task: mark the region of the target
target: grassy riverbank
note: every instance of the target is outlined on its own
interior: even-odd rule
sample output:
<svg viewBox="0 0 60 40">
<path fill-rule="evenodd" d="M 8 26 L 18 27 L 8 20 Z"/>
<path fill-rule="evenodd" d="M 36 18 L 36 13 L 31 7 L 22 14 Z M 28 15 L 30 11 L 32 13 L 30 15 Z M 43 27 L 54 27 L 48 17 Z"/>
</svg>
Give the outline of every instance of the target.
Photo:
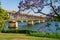
<svg viewBox="0 0 60 40">
<path fill-rule="evenodd" d="M 15 33 L 0 33 L 0 40 L 57 40 L 59 39 L 52 38 L 40 37 L 28 36 L 27 34 L 23 34 Z"/>
</svg>

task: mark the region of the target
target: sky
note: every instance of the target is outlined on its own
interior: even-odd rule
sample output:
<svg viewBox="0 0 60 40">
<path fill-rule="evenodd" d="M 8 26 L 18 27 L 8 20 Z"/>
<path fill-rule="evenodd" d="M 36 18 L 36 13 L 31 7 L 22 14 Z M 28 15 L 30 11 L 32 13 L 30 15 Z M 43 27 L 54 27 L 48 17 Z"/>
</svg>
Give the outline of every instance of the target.
<svg viewBox="0 0 60 40">
<path fill-rule="evenodd" d="M 0 0 L 1 2 L 1 7 L 6 10 L 10 11 L 14 11 L 12 10 L 17 11 L 20 10 L 18 8 L 20 0 Z M 50 10 L 49 10 L 48 6 L 46 9 L 46 6 L 43 10 L 44 13 L 48 14 Z M 31 11 L 30 14 L 39 15 L 40 15 L 40 13 L 36 14 L 33 13 L 33 11 Z M 27 12 L 26 10 L 25 12 Z M 60 5 L 60 4 L 59 3 L 59 5 Z"/>
<path fill-rule="evenodd" d="M 1 2 L 1 7 L 4 9 L 9 10 L 13 10 L 18 11 L 18 7 L 20 0 L 0 0 Z"/>
<path fill-rule="evenodd" d="M 1 2 L 1 7 L 6 10 L 10 11 L 14 11 L 12 10 L 17 11 L 20 10 L 18 8 L 20 0 L 0 0 Z M 32 10 L 29 14 L 35 15 L 39 15 L 40 17 L 40 13 L 38 14 L 34 14 L 34 12 Z M 27 11 L 24 12 L 27 13 Z"/>
</svg>

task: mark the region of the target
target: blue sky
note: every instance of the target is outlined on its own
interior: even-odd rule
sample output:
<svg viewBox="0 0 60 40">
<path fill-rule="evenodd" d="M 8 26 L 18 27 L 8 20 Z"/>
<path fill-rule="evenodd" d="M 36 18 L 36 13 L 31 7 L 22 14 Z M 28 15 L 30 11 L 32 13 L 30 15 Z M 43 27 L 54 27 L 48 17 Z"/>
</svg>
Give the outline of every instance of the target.
<svg viewBox="0 0 60 40">
<path fill-rule="evenodd" d="M 6 10 L 11 11 L 13 10 L 18 11 L 19 10 L 18 7 L 20 0 L 0 0 L 1 2 L 1 7 Z M 47 8 L 44 8 L 43 11 L 44 13 L 48 14 L 50 10 L 49 10 L 48 6 Z M 30 13 L 30 14 L 34 14 L 32 10 Z M 37 15 L 41 14 L 39 13 L 40 14 L 35 14 Z M 58 5 L 57 3 L 56 5 Z M 27 12 L 26 10 L 25 12 Z M 59 5 L 60 5 L 60 4 L 59 3 Z"/>
<path fill-rule="evenodd" d="M 18 11 L 18 7 L 20 0 L 1 0 L 1 5 L 2 3 L 1 7 L 4 9 L 9 10 L 13 10 Z"/>
<path fill-rule="evenodd" d="M 20 0 L 1 0 L 1 5 L 2 3 L 1 7 L 4 9 L 9 10 L 13 10 L 18 11 L 19 10 L 18 7 Z M 43 11 L 47 12 L 44 10 L 43 10 Z M 46 10 L 47 10 L 47 9 L 46 8 Z"/>
</svg>

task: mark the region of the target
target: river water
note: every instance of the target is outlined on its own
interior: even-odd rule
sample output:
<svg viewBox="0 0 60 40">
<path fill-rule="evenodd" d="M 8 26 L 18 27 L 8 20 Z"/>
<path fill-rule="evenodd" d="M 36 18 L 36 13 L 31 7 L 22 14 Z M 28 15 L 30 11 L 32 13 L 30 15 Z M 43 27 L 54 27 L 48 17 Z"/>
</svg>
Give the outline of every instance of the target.
<svg viewBox="0 0 60 40">
<path fill-rule="evenodd" d="M 19 25 L 18 29 L 21 30 L 31 30 L 38 31 L 51 32 L 56 32 L 57 25 L 56 27 L 55 25 L 58 24 L 59 29 L 60 27 L 60 22 L 47 22 L 36 24 L 32 25 L 28 25 L 27 22 L 21 23 L 22 22 L 18 22 L 18 27 Z M 6 28 L 4 29 L 9 30 L 8 25 L 10 23 L 6 22 Z M 50 23 L 50 26 L 48 27 L 46 27 L 47 23 Z M 57 30 L 57 32 L 59 32 L 60 34 L 60 30 Z"/>
</svg>

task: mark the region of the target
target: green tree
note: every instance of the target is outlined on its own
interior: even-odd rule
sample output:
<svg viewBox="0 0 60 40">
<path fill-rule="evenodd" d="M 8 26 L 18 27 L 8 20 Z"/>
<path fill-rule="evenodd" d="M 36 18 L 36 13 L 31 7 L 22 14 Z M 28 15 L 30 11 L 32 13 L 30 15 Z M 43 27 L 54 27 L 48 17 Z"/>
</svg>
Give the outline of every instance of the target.
<svg viewBox="0 0 60 40">
<path fill-rule="evenodd" d="M 60 23 L 60 17 L 56 16 L 54 18 L 55 21 L 59 21 Z M 60 10 L 58 14 L 60 15 Z"/>
<path fill-rule="evenodd" d="M 9 18 L 7 11 L 3 9 L 0 7 L 0 30 L 4 28 L 5 24 L 5 23 Z"/>
</svg>

